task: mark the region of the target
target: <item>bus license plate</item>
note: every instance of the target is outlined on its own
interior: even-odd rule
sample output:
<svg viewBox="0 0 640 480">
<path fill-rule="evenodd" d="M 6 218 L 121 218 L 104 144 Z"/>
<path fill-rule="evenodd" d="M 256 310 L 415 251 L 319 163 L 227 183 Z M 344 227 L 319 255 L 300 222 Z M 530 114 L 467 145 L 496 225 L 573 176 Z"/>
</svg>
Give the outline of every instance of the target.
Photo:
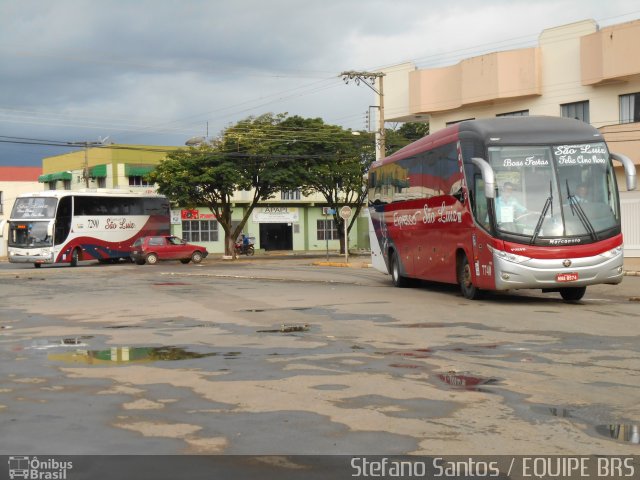
<svg viewBox="0 0 640 480">
<path fill-rule="evenodd" d="M 560 273 L 556 275 L 556 281 L 559 282 L 568 282 L 577 281 L 579 277 L 577 273 Z"/>
</svg>

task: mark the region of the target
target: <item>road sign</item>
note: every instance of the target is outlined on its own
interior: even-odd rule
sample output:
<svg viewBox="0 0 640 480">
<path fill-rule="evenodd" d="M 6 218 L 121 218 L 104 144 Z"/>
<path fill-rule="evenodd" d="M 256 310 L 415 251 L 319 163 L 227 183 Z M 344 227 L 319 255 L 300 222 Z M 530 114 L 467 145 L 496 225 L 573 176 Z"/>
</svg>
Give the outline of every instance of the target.
<svg viewBox="0 0 640 480">
<path fill-rule="evenodd" d="M 340 217 L 346 220 L 347 219 L 352 215 L 352 209 L 348 206 L 344 205 L 340 210 Z"/>
</svg>

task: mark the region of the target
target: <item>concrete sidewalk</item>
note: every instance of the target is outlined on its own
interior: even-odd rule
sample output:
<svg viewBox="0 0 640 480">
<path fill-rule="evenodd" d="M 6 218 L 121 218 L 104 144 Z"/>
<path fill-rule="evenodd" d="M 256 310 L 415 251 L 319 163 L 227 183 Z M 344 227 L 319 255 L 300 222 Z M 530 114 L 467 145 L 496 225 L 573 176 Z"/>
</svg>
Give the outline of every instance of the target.
<svg viewBox="0 0 640 480">
<path fill-rule="evenodd" d="M 625 275 L 640 276 L 640 257 L 628 257 L 624 259 L 624 269 Z"/>
</svg>

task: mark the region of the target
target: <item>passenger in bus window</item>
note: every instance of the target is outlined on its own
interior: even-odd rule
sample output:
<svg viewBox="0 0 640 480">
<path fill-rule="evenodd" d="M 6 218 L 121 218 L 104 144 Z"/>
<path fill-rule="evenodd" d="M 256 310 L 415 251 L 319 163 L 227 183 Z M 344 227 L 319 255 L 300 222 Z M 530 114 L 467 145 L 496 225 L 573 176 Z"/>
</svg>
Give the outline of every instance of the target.
<svg viewBox="0 0 640 480">
<path fill-rule="evenodd" d="M 587 185 L 583 184 L 579 184 L 577 188 L 575 193 L 572 198 L 572 201 L 576 203 L 588 203 L 588 190 Z"/>
<path fill-rule="evenodd" d="M 512 223 L 519 217 L 526 213 L 527 209 L 513 196 L 514 185 L 510 182 L 505 182 L 499 191 L 499 195 L 496 199 L 495 205 L 496 207 L 496 215 L 498 223 Z"/>
</svg>

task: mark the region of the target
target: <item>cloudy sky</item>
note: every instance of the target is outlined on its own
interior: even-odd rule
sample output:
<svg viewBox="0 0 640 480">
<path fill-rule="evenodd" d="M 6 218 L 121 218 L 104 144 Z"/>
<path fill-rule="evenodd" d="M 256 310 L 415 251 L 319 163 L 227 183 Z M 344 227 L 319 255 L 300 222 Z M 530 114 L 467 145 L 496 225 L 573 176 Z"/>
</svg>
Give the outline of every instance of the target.
<svg viewBox="0 0 640 480">
<path fill-rule="evenodd" d="M 542 29 L 591 18 L 603 26 L 640 18 L 638 0 L 446 0 L 324 0 L 318 3 L 301 0 L 108 0 L 0 0 L 0 165 L 40 165 L 42 157 L 71 151 L 67 148 L 30 145 L 35 141 L 74 142 L 97 141 L 108 136 L 108 141 L 127 144 L 182 145 L 190 136 L 216 135 L 227 126 L 249 116 L 270 112 L 323 118 L 325 122 L 359 130 L 365 128 L 364 115 L 369 105 L 374 103 L 373 92 L 364 86 L 345 85 L 338 73 L 347 70 L 372 70 L 410 60 L 422 67 L 444 66 L 485 52 L 534 46 Z"/>
</svg>

